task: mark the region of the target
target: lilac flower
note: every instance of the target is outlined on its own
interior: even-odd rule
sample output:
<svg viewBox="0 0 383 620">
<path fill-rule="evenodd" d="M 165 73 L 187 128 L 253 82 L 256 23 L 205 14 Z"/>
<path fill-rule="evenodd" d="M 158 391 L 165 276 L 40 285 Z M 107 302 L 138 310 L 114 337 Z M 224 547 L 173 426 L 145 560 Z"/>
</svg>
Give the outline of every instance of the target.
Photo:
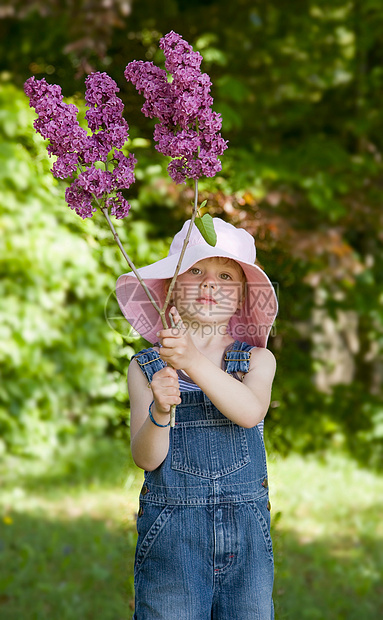
<svg viewBox="0 0 383 620">
<path fill-rule="evenodd" d="M 112 173 L 108 171 L 91 166 L 84 171 L 78 176 L 77 183 L 82 189 L 91 194 L 93 194 L 96 199 L 101 199 L 104 194 L 109 194 L 112 190 Z"/>
<path fill-rule="evenodd" d="M 219 157 L 227 147 L 227 143 L 221 136 L 221 116 L 210 109 L 213 102 L 210 92 L 211 82 L 208 74 L 200 72 L 202 56 L 177 34 L 172 31 L 161 39 L 160 46 L 165 56 L 165 71 L 157 67 L 150 62 L 134 61 L 128 64 L 125 71 L 125 76 L 146 99 L 142 111 L 147 117 L 159 119 L 153 132 L 157 150 L 167 156 L 174 158 L 167 168 L 172 179 L 177 183 L 185 182 L 186 178 L 198 179 L 202 176 L 214 176 L 221 168 Z M 172 78 L 168 81 L 167 70 Z"/>
<path fill-rule="evenodd" d="M 174 101 L 174 97 L 171 92 L 171 86 L 167 80 L 167 75 L 166 71 L 159 68 L 151 62 L 137 61 L 133 61 L 127 65 L 124 74 L 127 80 L 132 82 L 140 94 L 143 94 L 146 100 L 141 110 L 147 117 L 152 118 L 156 117 L 165 122 L 171 122 L 171 111 Z"/>
<path fill-rule="evenodd" d="M 95 72 L 88 76 L 85 81 L 86 88 L 85 101 L 90 106 L 101 106 L 110 99 L 114 97 L 116 92 L 119 92 L 116 82 L 104 72 Z"/>
<path fill-rule="evenodd" d="M 77 178 L 65 191 L 65 198 L 69 207 L 72 209 L 74 209 L 77 214 L 84 219 L 88 217 L 92 217 L 93 214 L 96 210 L 96 208 L 92 206 L 92 195 L 79 186 Z"/>
<path fill-rule="evenodd" d="M 77 170 L 78 162 L 78 155 L 75 153 L 71 153 L 69 152 L 57 158 L 56 162 L 52 165 L 52 172 L 55 177 L 59 178 L 64 179 L 70 176 Z"/>
<path fill-rule="evenodd" d="M 107 199 L 106 203 L 108 207 L 111 207 L 111 215 L 115 215 L 116 219 L 121 219 L 127 216 L 131 207 L 127 200 L 122 196 L 121 192 L 117 192 L 116 197 Z"/>
<path fill-rule="evenodd" d="M 107 161 L 108 155 L 110 151 L 110 144 L 107 144 L 105 140 L 100 139 L 99 134 L 94 134 L 88 137 L 86 144 L 82 153 L 82 163 L 87 164 L 93 164 L 96 162 L 100 161 L 105 163 Z"/>
<path fill-rule="evenodd" d="M 111 214 L 119 218 L 125 217 L 129 212 L 130 206 L 120 191 L 129 188 L 134 181 L 134 167 L 137 162 L 133 155 L 125 156 L 121 150 L 128 136 L 128 125 L 123 116 L 123 103 L 116 95 L 119 89 L 115 81 L 105 73 L 96 72 L 87 76 L 85 98 L 88 108 L 85 116 L 91 135 L 81 128 L 77 120 L 78 110 L 74 104 L 64 104 L 60 86 L 48 84 L 45 79 L 39 80 L 32 76 L 25 84 L 25 91 L 38 116 L 34 124 L 36 131 L 49 141 L 47 148 L 49 154 L 57 157 L 51 172 L 57 177 L 63 179 L 78 174 L 65 193 L 67 203 L 82 218 L 91 217 L 96 210 L 96 206 L 111 208 Z M 113 170 L 107 170 L 111 163 Z M 94 165 L 101 162 L 102 167 Z"/>
<path fill-rule="evenodd" d="M 37 80 L 33 76 L 26 81 L 24 88 L 26 94 L 30 100 L 30 106 L 35 108 L 38 118 L 34 123 L 35 130 L 44 138 L 49 140 L 48 151 L 50 155 L 54 155 L 59 158 L 52 169 L 53 175 L 63 178 L 71 175 L 77 168 L 79 155 L 87 140 L 86 131 L 80 127 L 77 119 L 78 109 L 72 104 L 64 104 L 60 86 L 48 84 L 45 79 Z"/>
<path fill-rule="evenodd" d="M 101 161 L 106 161 L 109 152 L 114 148 L 122 148 L 128 136 L 128 125 L 126 121 L 122 116 L 123 110 L 123 102 L 116 95 L 119 89 L 115 81 L 105 73 L 96 72 L 88 76 L 85 81 L 86 87 L 85 99 L 89 108 L 85 116 L 89 127 L 93 133 L 93 138 L 97 138 L 98 151 Z M 87 155 L 89 160 L 91 150 L 87 151 Z"/>
<path fill-rule="evenodd" d="M 116 163 L 115 167 L 112 173 L 112 183 L 114 189 L 122 189 L 130 186 L 135 180 L 134 175 L 134 167 L 137 161 L 131 153 L 128 158 L 120 151 L 115 151 L 114 155 L 114 159 Z"/>
</svg>

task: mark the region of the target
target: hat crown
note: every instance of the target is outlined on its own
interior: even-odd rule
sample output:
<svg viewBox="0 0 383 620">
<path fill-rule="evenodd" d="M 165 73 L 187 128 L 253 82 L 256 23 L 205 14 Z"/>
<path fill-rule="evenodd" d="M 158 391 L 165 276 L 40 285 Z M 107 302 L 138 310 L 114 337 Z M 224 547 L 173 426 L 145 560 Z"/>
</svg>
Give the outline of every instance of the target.
<svg viewBox="0 0 383 620">
<path fill-rule="evenodd" d="M 219 218 L 213 218 L 214 227 L 217 237 L 216 248 L 219 248 L 229 253 L 242 261 L 249 263 L 254 263 L 256 258 L 256 250 L 253 238 L 245 229 L 237 228 Z M 184 223 L 181 230 L 175 236 L 171 244 L 168 255 L 169 256 L 180 253 L 190 224 L 190 219 Z M 206 247 L 207 243 L 196 226 L 193 226 L 189 240 L 188 247 L 200 245 Z"/>
</svg>

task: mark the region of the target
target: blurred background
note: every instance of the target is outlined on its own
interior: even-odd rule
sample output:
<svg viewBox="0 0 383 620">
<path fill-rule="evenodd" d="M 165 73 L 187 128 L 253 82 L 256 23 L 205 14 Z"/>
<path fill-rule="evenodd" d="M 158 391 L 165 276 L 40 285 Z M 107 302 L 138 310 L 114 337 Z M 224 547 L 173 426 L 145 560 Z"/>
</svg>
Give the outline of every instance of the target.
<svg viewBox="0 0 383 620">
<path fill-rule="evenodd" d="M 277 358 L 278 369 L 265 429 L 270 468 L 273 534 L 276 566 L 275 602 L 277 619 L 375 619 L 383 615 L 383 479 L 383 404 L 381 384 L 383 372 L 383 161 L 383 6 L 379 0 L 236 0 L 14 0 L 0 3 L 0 614 L 3 619 L 122 620 L 132 617 L 132 577 L 137 499 L 142 477 L 129 455 L 129 400 L 125 379 L 130 357 L 147 344 L 130 332 L 119 311 L 114 294 L 115 280 L 127 268 L 100 214 L 82 222 L 64 202 L 65 183 L 54 180 L 43 140 L 33 132 L 34 115 L 23 92 L 23 82 L 32 75 L 60 85 L 67 102 L 74 102 L 84 115 L 84 78 L 93 70 L 106 71 L 118 83 L 130 129 L 129 150 L 137 157 L 136 182 L 130 189 L 131 213 L 115 227 L 137 267 L 166 256 L 170 240 L 191 213 L 192 187 L 173 184 L 165 171 L 168 161 L 153 148 L 153 123 L 139 112 L 144 101 L 122 75 L 128 62 L 141 59 L 164 65 L 158 39 L 173 29 L 203 55 L 202 69 L 212 77 L 214 109 L 223 115 L 222 135 L 230 144 L 222 159 L 222 173 L 200 183 L 200 201 L 207 199 L 209 212 L 248 230 L 256 239 L 258 261 L 278 289 L 280 311 L 268 346 Z"/>
</svg>

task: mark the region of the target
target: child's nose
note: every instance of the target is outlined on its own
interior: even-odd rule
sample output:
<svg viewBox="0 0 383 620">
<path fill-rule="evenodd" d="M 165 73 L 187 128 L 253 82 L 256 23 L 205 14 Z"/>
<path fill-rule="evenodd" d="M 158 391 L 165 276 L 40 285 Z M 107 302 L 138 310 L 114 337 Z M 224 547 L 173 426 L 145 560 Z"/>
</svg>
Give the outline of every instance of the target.
<svg viewBox="0 0 383 620">
<path fill-rule="evenodd" d="M 214 289 L 218 286 L 217 285 L 216 281 L 212 278 L 205 278 L 205 279 L 202 283 L 202 288 L 205 289 Z"/>
</svg>

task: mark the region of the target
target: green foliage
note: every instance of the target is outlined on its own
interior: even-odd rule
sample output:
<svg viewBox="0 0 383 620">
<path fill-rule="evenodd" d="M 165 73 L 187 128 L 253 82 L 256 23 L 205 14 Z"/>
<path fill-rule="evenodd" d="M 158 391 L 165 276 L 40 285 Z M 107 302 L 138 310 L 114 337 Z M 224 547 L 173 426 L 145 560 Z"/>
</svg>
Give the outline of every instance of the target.
<svg viewBox="0 0 383 620">
<path fill-rule="evenodd" d="M 46 456 L 56 449 L 59 442 L 77 433 L 92 433 L 96 439 L 109 431 L 126 435 L 126 421 L 128 417 L 126 382 L 127 361 L 133 353 L 132 338 L 122 338 L 120 324 L 109 320 L 115 280 L 125 268 L 108 228 L 98 213 L 92 220 L 81 221 L 64 203 L 64 184 L 56 182 L 50 172 L 45 146 L 33 130 L 34 115 L 22 93 L 10 84 L 1 84 L 0 95 L 2 147 L 0 151 L 0 166 L 2 181 L 0 196 L 1 216 L 0 352 L 1 374 L 0 403 L 0 426 L 3 450 Z M 145 240 L 149 227 L 143 221 L 117 223 L 123 242 L 137 264 L 151 260 L 162 249 L 161 242 L 150 244 Z"/>
<path fill-rule="evenodd" d="M 209 200 L 209 212 L 248 228 L 256 236 L 258 258 L 279 290 L 280 312 L 270 344 L 278 363 L 267 436 L 271 450 L 307 452 L 342 443 L 354 456 L 378 465 L 382 463 L 381 402 L 383 335 L 383 245 L 382 231 L 383 117 L 381 112 L 383 8 L 378 0 L 361 2 L 296 0 L 293 11 L 286 0 L 232 2 L 228 0 L 144 0 L 133 3 L 130 14 L 123 14 L 121 2 L 89 7 L 80 1 L 75 20 L 66 3 L 16 0 L 0 24 L 0 66 L 19 87 L 31 73 L 62 85 L 65 95 L 77 97 L 83 90 L 83 75 L 92 68 L 110 73 L 120 86 L 132 137 L 129 146 L 139 160 L 136 185 L 132 188 L 132 215 L 119 229 L 139 265 L 162 256 L 167 241 L 190 213 L 190 188 L 174 188 L 166 174 L 166 160 L 153 149 L 152 123 L 139 112 L 144 99 L 123 79 L 124 66 L 133 59 L 164 61 L 157 41 L 171 29 L 183 35 L 204 57 L 203 68 L 211 76 L 215 110 L 223 114 L 223 134 L 230 144 L 222 159 L 223 173 L 200 183 L 201 199 Z M 12 222 L 12 261 L 7 259 L 7 279 L 14 270 L 22 272 L 19 293 L 14 297 L 12 315 L 0 324 L 6 333 L 21 332 L 19 295 L 31 297 L 29 321 L 46 321 L 40 332 L 57 344 L 28 346 L 7 335 L 2 345 L 9 369 L 31 349 L 45 352 L 36 362 L 54 374 L 53 350 L 67 368 L 74 359 L 82 377 L 79 397 L 72 391 L 73 404 L 66 405 L 57 420 L 66 420 L 72 430 L 82 428 L 82 416 L 99 419 L 93 412 L 98 397 L 85 397 L 84 385 L 121 382 L 116 394 L 100 400 L 113 409 L 110 420 L 118 420 L 127 402 L 122 367 L 138 343 L 129 341 L 129 333 L 117 313 L 113 296 L 108 296 L 122 267 L 117 252 L 99 221 L 80 223 L 63 205 L 63 186 L 51 180 L 44 151 L 31 130 L 32 114 L 17 101 L 10 106 L 13 90 L 0 113 L 3 136 L 0 175 L 6 175 L 6 188 L 0 200 Z M 85 324 L 85 316 L 98 316 L 94 328 L 98 361 L 87 380 L 79 346 L 90 347 L 89 329 L 76 341 L 71 334 L 68 347 L 58 348 L 64 330 L 69 331 L 67 318 L 74 312 L 73 331 Z M 339 362 L 330 351 L 332 338 L 325 338 L 325 326 L 333 320 L 339 351 L 346 350 L 353 372 L 347 377 L 340 376 L 324 390 L 318 388 L 318 375 L 333 374 Z M 36 251 L 52 256 L 63 238 L 68 249 L 58 252 L 65 292 L 47 271 L 47 258 L 36 259 L 32 243 L 26 245 L 25 221 L 48 242 L 35 241 Z M 20 420 L 10 415 L 10 390 L 16 393 L 27 376 L 25 359 L 13 381 L 2 382 L 3 418 L 7 420 L 7 438 L 20 427 Z M 95 288 L 95 272 L 105 292 L 108 320 L 114 330 L 104 334 L 101 317 L 102 297 Z M 64 296 L 65 301 L 33 301 L 32 289 L 42 291 L 41 281 L 50 283 L 47 298 Z M 355 316 L 355 325 L 339 328 L 341 313 Z M 20 124 L 15 115 L 29 115 L 19 136 L 9 137 Z M 102 414 L 100 432 L 109 432 L 114 424 Z M 37 265 L 36 275 L 24 275 L 27 263 Z M 83 285 L 77 269 L 80 253 L 83 258 Z M 45 230 L 48 214 L 57 224 Z M 56 308 L 55 319 L 44 303 Z M 47 213 L 39 225 L 37 211 Z M 70 384 L 62 382 L 62 395 Z"/>
<path fill-rule="evenodd" d="M 206 213 L 201 217 L 196 217 L 195 222 L 196 226 L 207 243 L 212 246 L 215 246 L 217 241 L 217 236 L 215 231 L 214 226 L 213 220 L 210 214 Z M 201 204 L 201 208 L 206 204 L 206 200 Z"/>
</svg>

